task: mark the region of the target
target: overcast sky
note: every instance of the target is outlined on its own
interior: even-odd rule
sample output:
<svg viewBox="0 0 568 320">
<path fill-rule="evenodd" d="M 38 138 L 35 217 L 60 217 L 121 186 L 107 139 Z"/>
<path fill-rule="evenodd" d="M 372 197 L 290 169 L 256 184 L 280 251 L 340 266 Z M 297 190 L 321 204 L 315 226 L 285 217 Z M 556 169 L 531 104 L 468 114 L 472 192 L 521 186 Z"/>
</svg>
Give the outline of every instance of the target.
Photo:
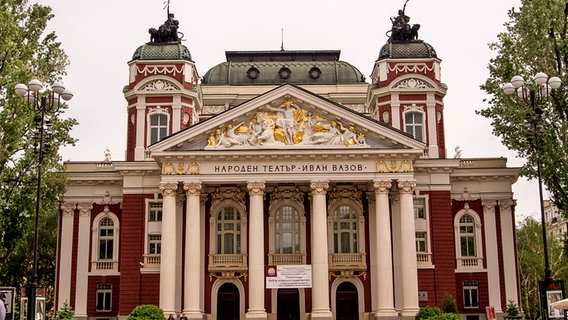
<svg viewBox="0 0 568 320">
<path fill-rule="evenodd" d="M 271 0 L 207 1 L 171 0 L 170 10 L 180 22 L 180 29 L 201 77 L 211 67 L 225 61 L 225 50 L 280 50 L 283 30 L 284 50 L 307 50 L 316 49 L 341 50 L 341 60 L 351 63 L 369 78 L 381 47 L 387 40 L 385 33 L 392 25 L 390 20 L 404 4 L 404 0 L 392 1 L 362 0 L 298 0 L 276 1 Z M 126 141 L 126 103 L 121 90 L 128 82 L 128 63 L 137 47 L 149 41 L 148 28 L 161 25 L 167 17 L 164 0 L 106 0 L 90 1 L 38 0 L 37 2 L 51 6 L 55 17 L 46 29 L 56 31 L 71 62 L 64 84 L 76 94 L 70 102 L 69 116 L 77 119 L 80 124 L 71 132 L 79 141 L 77 146 L 63 150 L 63 160 L 84 161 L 99 161 L 104 159 L 104 150 L 109 147 L 113 160 L 124 160 Z M 484 107 L 484 92 L 478 88 L 488 76 L 487 64 L 494 53 L 489 50 L 487 45 L 495 41 L 498 33 L 504 31 L 503 23 L 508 21 L 507 10 L 520 5 L 520 0 L 488 0 L 466 1 L 444 0 L 409 0 L 405 13 L 411 18 L 410 22 L 420 24 L 419 38 L 433 46 L 442 62 L 442 81 L 448 85 L 448 93 L 444 100 L 447 155 L 452 158 L 458 145 L 463 150 L 462 158 L 490 157 L 508 157 L 508 166 L 520 166 L 523 162 L 514 152 L 508 151 L 493 134 L 488 120 L 474 113 Z M 521 179 L 514 185 L 518 221 L 527 215 L 539 216 L 537 182 Z"/>
</svg>

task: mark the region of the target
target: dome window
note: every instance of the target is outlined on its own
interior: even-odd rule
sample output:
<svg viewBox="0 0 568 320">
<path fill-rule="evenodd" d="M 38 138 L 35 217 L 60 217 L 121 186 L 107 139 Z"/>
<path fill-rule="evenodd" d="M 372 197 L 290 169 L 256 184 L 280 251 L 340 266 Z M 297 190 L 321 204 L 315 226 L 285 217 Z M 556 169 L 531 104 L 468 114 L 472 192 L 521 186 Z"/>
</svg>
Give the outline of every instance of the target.
<svg viewBox="0 0 568 320">
<path fill-rule="evenodd" d="M 254 67 L 252 67 L 247 70 L 247 77 L 252 80 L 254 80 L 258 78 L 259 74 L 260 73 L 258 69 Z"/>
<path fill-rule="evenodd" d="M 312 67 L 309 71 L 309 77 L 314 80 L 318 79 L 321 75 L 321 71 L 320 69 L 316 67 Z"/>
<path fill-rule="evenodd" d="M 286 67 L 282 67 L 279 71 L 279 74 L 280 78 L 285 80 L 289 78 L 291 74 L 291 70 L 290 69 Z"/>
</svg>

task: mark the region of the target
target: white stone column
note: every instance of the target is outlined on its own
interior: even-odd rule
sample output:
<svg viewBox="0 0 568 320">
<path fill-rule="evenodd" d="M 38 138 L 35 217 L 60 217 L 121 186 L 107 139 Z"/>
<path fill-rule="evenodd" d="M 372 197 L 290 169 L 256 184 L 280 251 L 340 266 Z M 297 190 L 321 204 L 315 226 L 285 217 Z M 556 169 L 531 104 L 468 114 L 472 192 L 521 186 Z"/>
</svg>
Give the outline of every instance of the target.
<svg viewBox="0 0 568 320">
<path fill-rule="evenodd" d="M 497 235 L 496 224 L 495 209 L 497 202 L 496 200 L 484 200 L 482 201 L 484 216 L 485 250 L 486 252 L 487 274 L 489 286 L 488 287 L 489 305 L 494 307 L 496 313 L 502 313 L 501 304 L 501 292 L 500 287 L 499 264 Z"/>
<path fill-rule="evenodd" d="M 371 286 L 376 288 L 377 293 L 376 300 L 376 309 L 374 311 L 376 317 L 394 317 L 398 315 L 394 308 L 393 270 L 391 234 L 391 228 L 389 198 L 389 191 L 391 184 L 391 180 L 374 180 L 373 184 L 375 192 L 375 221 L 374 225 L 370 226 L 370 232 L 373 232 L 376 238 L 375 251 L 375 259 L 377 273 Z"/>
<path fill-rule="evenodd" d="M 515 252 L 516 252 L 515 239 L 515 225 L 513 211 L 515 204 L 514 200 L 510 199 L 503 200 L 499 200 L 501 227 L 502 251 L 503 269 L 505 288 L 506 301 L 513 300 L 518 306 L 519 302 L 518 291 L 517 292 L 518 285 L 517 262 Z"/>
<path fill-rule="evenodd" d="M 87 312 L 88 284 L 89 261 L 92 261 L 89 257 L 89 243 L 91 238 L 90 234 L 91 224 L 91 216 L 92 204 L 88 203 L 83 203 L 78 205 L 79 213 L 78 243 L 77 254 L 77 258 L 75 306 L 75 317 L 80 318 L 87 318 Z M 93 246 L 98 246 L 98 244 L 94 242 Z M 92 241 L 96 241 L 95 236 Z M 95 260 L 97 257 L 93 257 Z"/>
<path fill-rule="evenodd" d="M 146 129 L 146 111 L 145 96 L 138 96 L 136 104 L 136 115 L 135 119 L 136 133 L 135 160 L 145 160 L 145 141 L 144 139 L 146 135 L 144 133 Z M 129 122 L 133 119 L 128 119 Z M 146 133 L 149 135 L 150 133 Z"/>
<path fill-rule="evenodd" d="M 310 186 L 312 192 L 311 211 L 311 251 L 312 273 L 312 308 L 311 319 L 332 319 L 332 314 L 330 309 L 329 294 L 330 296 L 328 275 L 329 271 L 328 264 L 328 242 L 326 193 L 329 186 L 328 181 L 311 181 Z"/>
<path fill-rule="evenodd" d="M 400 199 L 400 214 L 401 222 L 400 226 L 401 244 L 401 263 L 402 287 L 398 289 L 402 290 L 402 317 L 414 316 L 419 311 L 418 292 L 418 285 L 416 251 L 415 228 L 414 218 L 413 199 L 412 192 L 417 183 L 413 180 L 399 180 L 398 183 Z"/>
<path fill-rule="evenodd" d="M 264 241 L 264 193 L 265 185 L 264 181 L 251 181 L 246 184 L 249 191 L 250 206 L 249 221 L 249 251 L 248 255 L 249 259 L 248 265 L 249 273 L 249 308 L 246 314 L 246 319 L 266 319 L 267 315 L 264 304 L 265 284 L 265 277 L 264 258 L 265 254 Z"/>
<path fill-rule="evenodd" d="M 176 246 L 177 242 L 176 235 L 176 199 L 177 183 L 173 182 L 162 182 L 160 185 L 163 195 L 161 242 L 160 284 L 160 288 L 159 307 L 163 310 L 166 317 L 172 313 L 176 313 L 175 305 L 176 299 L 176 285 L 177 281 L 176 276 Z"/>
<path fill-rule="evenodd" d="M 186 317 L 193 319 L 203 319 L 203 314 L 201 310 L 201 288 L 200 283 L 201 273 L 200 258 L 202 243 L 201 228 L 200 199 L 202 186 L 200 182 L 188 182 L 183 185 L 186 195 L 185 247 L 184 268 L 184 298 L 183 311 Z"/>
<path fill-rule="evenodd" d="M 71 303 L 71 279 L 70 275 L 72 270 L 73 244 L 73 228 L 74 216 L 76 205 L 73 203 L 66 202 L 61 205 L 62 222 L 61 223 L 61 237 L 59 245 L 59 252 L 58 256 L 59 260 L 58 287 L 57 286 L 58 294 L 57 309 L 61 308 L 65 302 Z"/>
</svg>

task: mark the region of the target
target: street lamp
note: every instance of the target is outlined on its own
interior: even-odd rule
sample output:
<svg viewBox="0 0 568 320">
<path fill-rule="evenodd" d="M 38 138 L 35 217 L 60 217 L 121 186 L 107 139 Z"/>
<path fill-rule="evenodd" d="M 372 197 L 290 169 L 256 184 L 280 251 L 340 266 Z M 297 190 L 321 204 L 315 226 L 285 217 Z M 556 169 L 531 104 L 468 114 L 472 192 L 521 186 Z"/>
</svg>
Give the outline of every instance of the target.
<svg viewBox="0 0 568 320">
<path fill-rule="evenodd" d="M 520 76 L 514 76 L 509 83 L 504 84 L 502 88 L 505 94 L 510 95 L 516 93 L 515 99 L 518 103 L 530 108 L 527 114 L 527 123 L 525 126 L 533 136 L 528 139 L 536 153 L 540 211 L 544 252 L 545 270 L 544 268 L 545 276 L 544 281 L 539 284 L 541 295 L 541 305 L 542 319 L 548 319 L 548 306 L 546 293 L 552 288 L 557 290 L 557 283 L 552 279 L 549 260 L 543 194 L 541 168 L 541 152 L 540 147 L 541 143 L 539 135 L 545 130 L 540 121 L 543 113 L 543 108 L 549 104 L 549 97 L 561 86 L 562 82 L 560 78 L 556 77 L 548 77 L 545 73 L 539 72 L 533 78 L 536 88 L 530 88 L 525 85 L 524 79 Z"/>
<path fill-rule="evenodd" d="M 36 197 L 35 220 L 33 254 L 33 274 L 31 278 L 31 284 L 29 287 L 28 297 L 27 320 L 35 320 L 36 308 L 36 295 L 38 288 L 37 258 L 38 244 L 38 238 L 40 202 L 42 163 L 50 145 L 44 141 L 46 129 L 50 126 L 49 120 L 44 119 L 46 115 L 52 114 L 58 110 L 60 106 L 61 99 L 68 101 L 74 96 L 70 91 L 65 89 L 62 83 L 56 82 L 50 86 L 51 90 L 44 90 L 44 86 L 39 80 L 33 79 L 27 85 L 18 83 L 15 87 L 15 92 L 18 96 L 25 97 L 27 101 L 27 107 L 37 114 L 34 118 L 37 128 L 36 136 L 38 140 L 39 146 L 37 150 L 39 155 L 37 171 L 37 182 Z"/>
</svg>

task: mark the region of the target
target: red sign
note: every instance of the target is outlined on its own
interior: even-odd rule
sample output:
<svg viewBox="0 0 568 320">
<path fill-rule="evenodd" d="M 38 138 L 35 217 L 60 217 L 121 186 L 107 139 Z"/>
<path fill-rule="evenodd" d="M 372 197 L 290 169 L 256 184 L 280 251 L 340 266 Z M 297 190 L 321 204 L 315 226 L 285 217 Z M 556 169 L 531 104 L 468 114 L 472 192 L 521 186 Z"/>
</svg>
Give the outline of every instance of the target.
<svg viewBox="0 0 568 320">
<path fill-rule="evenodd" d="M 488 320 L 496 320 L 496 316 L 494 307 L 490 306 L 486 307 L 486 313 Z"/>
</svg>

